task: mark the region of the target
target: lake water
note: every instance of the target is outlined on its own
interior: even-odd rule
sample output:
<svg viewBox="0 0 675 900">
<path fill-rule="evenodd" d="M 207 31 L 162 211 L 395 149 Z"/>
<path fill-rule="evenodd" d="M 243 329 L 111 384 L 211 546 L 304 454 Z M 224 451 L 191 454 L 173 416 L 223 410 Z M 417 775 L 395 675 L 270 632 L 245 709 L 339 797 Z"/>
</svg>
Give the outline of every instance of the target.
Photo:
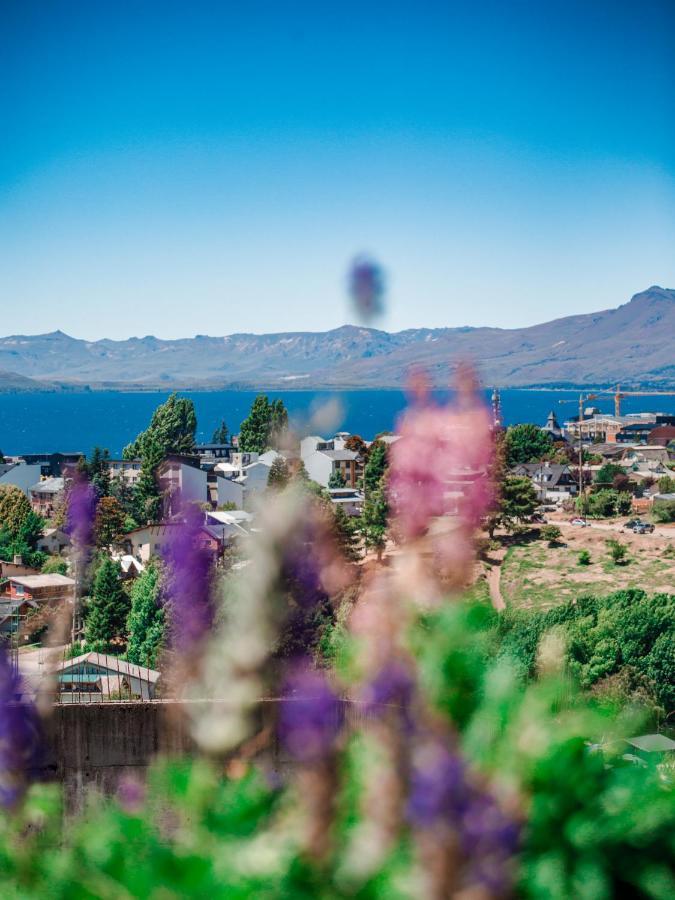
<svg viewBox="0 0 675 900">
<path fill-rule="evenodd" d="M 51 451 L 89 451 L 96 445 L 108 448 L 115 457 L 146 426 L 154 410 L 169 394 L 163 393 L 90 392 L 85 393 L 0 394 L 0 449 L 9 454 Z M 406 406 L 406 395 L 400 391 L 365 390 L 334 393 L 302 391 L 268 392 L 270 398 L 282 397 L 299 430 L 326 435 L 340 428 L 370 439 L 378 432 L 394 429 L 397 418 Z M 554 409 L 560 421 L 576 413 L 579 391 L 545 391 L 503 390 L 501 394 L 504 423 L 533 422 L 543 425 L 549 410 Z M 181 392 L 194 400 L 198 418 L 198 441 L 208 441 L 221 419 L 225 419 L 229 428 L 236 432 L 249 410 L 256 392 L 223 391 L 219 392 Z M 675 413 L 675 397 L 627 397 L 622 403 L 622 412 L 659 411 Z M 612 397 L 592 401 L 604 411 L 613 411 Z M 325 419 L 310 418 L 323 406 Z M 448 395 L 443 392 L 436 392 L 439 399 Z M 484 394 L 489 403 L 490 391 Z"/>
</svg>

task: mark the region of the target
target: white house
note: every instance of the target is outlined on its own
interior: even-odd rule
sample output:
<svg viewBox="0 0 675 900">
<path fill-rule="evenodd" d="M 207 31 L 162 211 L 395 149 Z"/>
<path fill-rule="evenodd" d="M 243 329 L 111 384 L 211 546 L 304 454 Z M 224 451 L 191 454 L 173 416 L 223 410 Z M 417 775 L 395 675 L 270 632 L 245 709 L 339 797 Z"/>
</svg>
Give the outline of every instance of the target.
<svg viewBox="0 0 675 900">
<path fill-rule="evenodd" d="M 208 501 L 207 472 L 200 468 L 198 459 L 188 459 L 177 456 L 169 456 L 158 467 L 158 478 L 161 489 L 165 497 L 165 512 L 170 515 L 178 511 L 178 505 L 195 502 L 204 503 Z"/>
<path fill-rule="evenodd" d="M 36 549 L 51 555 L 59 555 L 65 550 L 69 548 L 71 544 L 70 536 L 63 530 L 56 528 L 48 528 L 44 530 L 43 536 L 37 540 Z"/>
<path fill-rule="evenodd" d="M 358 455 L 355 451 L 328 449 L 318 449 L 302 459 L 310 479 L 325 487 L 328 486 L 330 478 L 333 473 L 338 473 L 342 476 L 345 486 L 355 488 L 357 479 L 357 471 L 356 467 Z"/>
<path fill-rule="evenodd" d="M 62 660 L 56 667 L 55 672 L 58 683 L 61 701 L 82 700 L 82 694 L 86 694 L 88 700 L 134 699 L 149 700 L 155 696 L 157 683 L 161 675 L 158 671 L 130 663 L 118 657 L 93 651 L 71 659 Z"/>
</svg>

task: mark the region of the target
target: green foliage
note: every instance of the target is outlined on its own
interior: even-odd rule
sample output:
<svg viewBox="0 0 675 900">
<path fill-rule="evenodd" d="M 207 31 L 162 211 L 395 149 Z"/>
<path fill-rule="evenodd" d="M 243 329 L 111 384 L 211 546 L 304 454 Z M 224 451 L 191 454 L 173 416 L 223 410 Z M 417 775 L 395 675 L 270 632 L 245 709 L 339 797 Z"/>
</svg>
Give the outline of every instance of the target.
<svg viewBox="0 0 675 900">
<path fill-rule="evenodd" d="M 0 485 L 0 530 L 6 531 L 12 538 L 18 537 L 25 523 L 29 520 L 32 510 L 29 500 L 21 489 L 13 485 Z"/>
<path fill-rule="evenodd" d="M 157 475 L 157 470 L 165 456 L 164 450 L 158 441 L 151 437 L 144 440 L 141 468 L 139 478 L 134 491 L 134 500 L 133 513 L 135 520 L 142 524 L 159 520 L 161 512 L 162 502 Z"/>
<path fill-rule="evenodd" d="M 366 546 L 376 550 L 380 555 L 385 546 L 389 509 L 385 489 L 376 489 L 367 493 L 359 523 L 359 528 L 364 538 Z"/>
<path fill-rule="evenodd" d="M 213 433 L 212 438 L 212 443 L 217 444 L 224 444 L 228 443 L 229 432 L 225 420 L 223 419 L 220 424 Z"/>
<path fill-rule="evenodd" d="M 542 539 L 548 542 L 551 546 L 556 544 L 559 540 L 561 536 L 561 531 L 558 526 L 551 524 L 545 524 L 540 530 L 540 535 Z"/>
<path fill-rule="evenodd" d="M 675 500 L 655 500 L 652 509 L 652 517 L 656 523 L 668 523 L 675 522 Z"/>
<path fill-rule="evenodd" d="M 254 399 L 249 416 L 241 423 L 239 438 L 239 449 L 246 452 L 253 452 L 262 453 L 271 448 L 278 449 L 283 446 L 288 426 L 288 415 L 283 402 L 280 398 L 271 402 L 266 395 L 260 394 Z"/>
<path fill-rule="evenodd" d="M 619 491 L 616 502 L 616 511 L 617 515 L 629 515 L 632 510 L 632 496 L 629 492 Z"/>
<path fill-rule="evenodd" d="M 614 489 L 603 488 L 594 493 L 577 498 L 577 510 L 591 518 L 604 518 L 613 517 L 619 514 L 619 508 L 624 515 L 631 512 L 632 501 L 629 494 L 620 494 Z"/>
<path fill-rule="evenodd" d="M 0 560 L 11 561 L 19 554 L 25 564 L 39 569 L 46 559 L 46 554 L 36 550 L 36 545 L 43 532 L 44 520 L 32 510 L 30 503 L 23 492 L 17 486 L 4 485 L 0 487 Z"/>
<path fill-rule="evenodd" d="M 197 420 L 193 401 L 187 398 L 180 398 L 173 392 L 166 401 L 155 409 L 149 427 L 137 437 L 135 441 L 125 447 L 123 453 L 124 459 L 144 458 L 150 452 L 154 454 L 157 447 L 163 456 L 169 453 L 188 454 L 194 451 Z M 150 442 L 154 445 L 150 451 L 147 446 Z"/>
<path fill-rule="evenodd" d="M 353 518 L 347 515 L 344 510 L 340 505 L 335 505 L 332 512 L 333 518 L 333 527 L 335 540 L 337 545 L 346 559 L 350 561 L 355 561 L 361 557 L 359 534 L 357 521 Z"/>
<path fill-rule="evenodd" d="M 68 571 L 68 565 L 67 561 L 59 557 L 51 556 L 46 559 L 41 570 L 44 574 L 56 574 L 67 575 Z"/>
<path fill-rule="evenodd" d="M 665 475 L 660 477 L 658 481 L 658 492 L 664 494 L 675 493 L 675 478 L 669 475 Z"/>
<path fill-rule="evenodd" d="M 109 451 L 96 446 L 93 450 L 89 460 L 81 459 L 78 465 L 78 469 L 90 482 L 96 490 L 98 497 L 105 497 L 110 495 L 111 483 L 109 466 L 110 456 Z"/>
<path fill-rule="evenodd" d="M 283 457 L 279 456 L 273 462 L 270 468 L 267 481 L 267 486 L 273 489 L 281 490 L 287 486 L 291 478 L 290 470 L 286 461 Z"/>
<path fill-rule="evenodd" d="M 578 555 L 578 565 L 582 566 L 586 566 L 590 565 L 592 561 L 590 552 L 586 549 L 582 549 Z"/>
<path fill-rule="evenodd" d="M 341 472 L 337 469 L 332 471 L 328 481 L 328 488 L 336 489 L 345 487 L 346 482 Z"/>
<path fill-rule="evenodd" d="M 133 663 L 152 668 L 156 668 L 159 651 L 164 641 L 165 625 L 164 609 L 160 601 L 160 575 L 156 566 L 150 565 L 132 584 L 130 599 L 131 607 L 127 618 L 126 629 L 128 633 L 127 659 Z"/>
<path fill-rule="evenodd" d="M 594 480 L 596 484 L 605 485 L 612 485 L 616 476 L 625 474 L 625 468 L 619 465 L 611 463 L 605 463 L 596 473 Z"/>
<path fill-rule="evenodd" d="M 617 565 L 626 564 L 627 549 L 626 545 L 622 544 L 616 539 L 606 539 L 606 545 L 609 551 L 611 560 Z"/>
<path fill-rule="evenodd" d="M 530 479 L 526 476 L 507 476 L 501 484 L 501 495 L 499 503 L 499 518 L 507 527 L 511 527 L 514 522 L 521 522 L 527 519 L 532 515 L 539 504 L 537 493 Z"/>
<path fill-rule="evenodd" d="M 370 492 L 379 490 L 388 465 L 387 452 L 387 445 L 383 442 L 376 441 L 371 446 L 369 450 L 368 461 L 364 470 L 364 484 L 366 495 Z"/>
<path fill-rule="evenodd" d="M 506 464 L 510 468 L 522 463 L 537 462 L 550 454 L 553 448 L 553 442 L 550 435 L 534 424 L 525 423 L 511 426 L 507 429 L 505 436 L 505 446 Z"/>
<path fill-rule="evenodd" d="M 129 598 L 122 586 L 120 565 L 105 555 L 97 568 L 94 579 L 91 597 L 86 610 L 85 631 L 86 641 L 90 645 L 107 649 L 113 639 L 126 636 L 126 623 L 129 610 Z"/>
<path fill-rule="evenodd" d="M 125 530 L 126 516 L 123 508 L 116 498 L 104 495 L 99 501 L 96 508 L 95 527 L 95 540 L 97 548 L 108 548 L 120 539 Z"/>
</svg>

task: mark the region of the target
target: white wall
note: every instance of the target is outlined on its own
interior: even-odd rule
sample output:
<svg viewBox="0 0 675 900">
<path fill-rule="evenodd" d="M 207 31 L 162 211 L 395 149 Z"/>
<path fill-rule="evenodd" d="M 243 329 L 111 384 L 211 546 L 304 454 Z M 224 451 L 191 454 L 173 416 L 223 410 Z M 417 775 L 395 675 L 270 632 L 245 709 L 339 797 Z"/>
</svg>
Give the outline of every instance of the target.
<svg viewBox="0 0 675 900">
<path fill-rule="evenodd" d="M 327 488 L 333 468 L 333 460 L 321 451 L 315 451 L 303 460 L 310 479 Z"/>
<path fill-rule="evenodd" d="M 323 438 L 315 435 L 311 435 L 304 438 L 300 443 L 300 457 L 304 460 L 316 451 L 317 444 L 325 442 Z"/>
<path fill-rule="evenodd" d="M 240 509 L 244 507 L 245 490 L 242 484 L 235 482 L 227 478 L 217 477 L 217 503 L 219 506 L 228 503 L 235 503 L 237 508 Z"/>
<path fill-rule="evenodd" d="M 181 500 L 186 503 L 194 501 L 202 503 L 208 501 L 207 480 L 207 474 L 204 470 L 181 464 Z"/>
</svg>

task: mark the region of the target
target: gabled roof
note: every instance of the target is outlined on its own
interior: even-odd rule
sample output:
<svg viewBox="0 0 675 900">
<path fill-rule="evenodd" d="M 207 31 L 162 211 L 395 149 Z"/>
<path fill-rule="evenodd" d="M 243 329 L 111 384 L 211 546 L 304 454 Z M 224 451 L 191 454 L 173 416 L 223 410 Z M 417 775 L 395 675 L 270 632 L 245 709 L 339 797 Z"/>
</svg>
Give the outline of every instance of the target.
<svg viewBox="0 0 675 900">
<path fill-rule="evenodd" d="M 149 668 L 130 663 L 116 656 L 91 651 L 80 656 L 64 660 L 56 666 L 56 671 L 65 671 L 84 662 L 88 662 L 92 664 L 116 673 L 127 675 L 154 683 L 159 679 L 161 672 Z"/>
<path fill-rule="evenodd" d="M 316 451 L 327 456 L 335 461 L 351 461 L 356 459 L 358 455 L 355 451 L 347 450 L 322 450 Z"/>
<path fill-rule="evenodd" d="M 48 493 L 60 493 L 64 488 L 64 479 L 61 477 L 51 477 L 35 483 L 30 489 L 31 492 Z"/>
</svg>

